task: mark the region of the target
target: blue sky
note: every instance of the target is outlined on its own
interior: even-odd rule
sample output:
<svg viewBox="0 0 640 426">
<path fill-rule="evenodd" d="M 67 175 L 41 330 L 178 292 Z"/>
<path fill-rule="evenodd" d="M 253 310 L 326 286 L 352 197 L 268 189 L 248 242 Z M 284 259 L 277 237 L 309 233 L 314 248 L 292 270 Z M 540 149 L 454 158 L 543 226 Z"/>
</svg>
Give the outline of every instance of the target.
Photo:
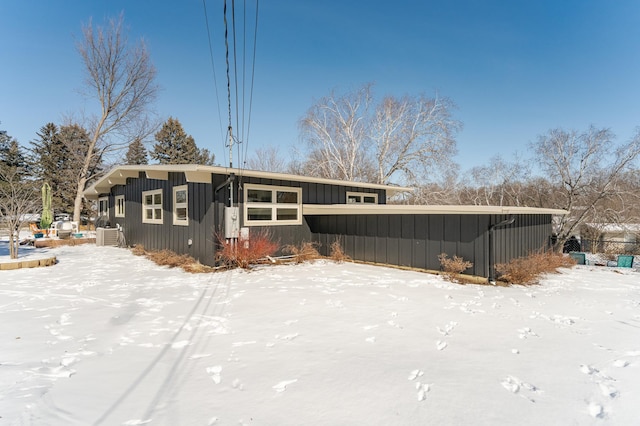
<svg viewBox="0 0 640 426">
<path fill-rule="evenodd" d="M 457 105 L 454 115 L 464 126 L 457 139 L 459 153 L 455 159 L 463 169 L 484 165 L 497 153 L 509 160 L 516 153 L 526 156 L 530 142 L 553 127 L 582 130 L 591 125 L 611 128 L 621 142 L 629 139 L 640 124 L 640 2 L 636 0 L 428 1 L 261 0 L 260 4 L 251 126 L 245 140 L 249 157 L 260 146 L 278 146 L 285 157 L 299 141 L 298 121 L 315 101 L 334 89 L 343 92 L 372 82 L 376 96 L 434 94 L 451 98 Z M 229 162 L 224 142 L 227 120 L 226 85 L 224 54 L 222 0 L 206 0 L 213 46 L 219 99 L 215 90 L 202 0 L 1 0 L 0 51 L 3 65 L 0 69 L 0 127 L 25 146 L 47 122 L 61 123 L 64 116 L 78 116 L 96 104 L 81 97 L 83 70 L 74 42 L 80 38 L 81 25 L 92 17 L 96 24 L 123 11 L 131 40 L 145 37 L 162 89 L 154 108 L 161 117 L 177 117 L 199 146 L 213 150 L 220 165 Z M 237 1 L 236 19 L 239 28 L 242 17 L 242 4 L 246 2 L 247 22 L 253 23 L 256 0 Z M 247 38 L 247 56 L 251 55 L 252 40 Z M 248 111 L 248 92 L 244 108 Z"/>
</svg>

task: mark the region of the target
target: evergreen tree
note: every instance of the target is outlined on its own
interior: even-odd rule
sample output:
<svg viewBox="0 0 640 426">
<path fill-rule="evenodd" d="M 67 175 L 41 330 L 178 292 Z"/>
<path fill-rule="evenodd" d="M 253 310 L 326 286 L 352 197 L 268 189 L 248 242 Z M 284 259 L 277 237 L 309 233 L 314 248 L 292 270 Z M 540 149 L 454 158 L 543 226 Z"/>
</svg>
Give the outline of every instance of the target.
<svg viewBox="0 0 640 426">
<path fill-rule="evenodd" d="M 179 120 L 170 117 L 163 125 L 161 129 L 154 135 L 157 142 L 150 154 L 152 158 L 162 164 L 205 164 L 209 165 L 213 164 L 214 156 L 210 154 L 208 150 L 204 149 L 198 149 L 192 136 L 188 135 L 184 130 Z"/>
<path fill-rule="evenodd" d="M 82 171 L 82 159 L 86 153 L 89 143 L 89 136 L 85 129 L 76 124 L 64 125 L 59 128 L 53 123 L 48 123 L 37 133 L 38 139 L 31 142 L 31 152 L 34 175 L 41 181 L 49 183 L 52 189 L 52 207 L 55 212 L 73 212 L 78 177 Z M 96 154 L 90 166 L 89 171 L 92 175 L 100 171 L 100 155 Z"/>
<path fill-rule="evenodd" d="M 215 157 L 208 149 L 204 148 L 200 149 L 198 149 L 198 153 L 196 157 L 194 162 L 195 164 L 208 165 L 214 165 Z"/>
<path fill-rule="evenodd" d="M 35 177 L 43 182 L 48 182 L 52 189 L 52 207 L 55 212 L 71 212 L 73 204 L 68 201 L 73 194 L 65 194 L 64 188 L 68 186 L 68 177 L 66 170 L 69 166 L 69 153 L 59 136 L 59 128 L 53 123 L 47 123 L 36 134 L 39 138 L 29 143 L 32 145 L 31 152 L 31 161 L 32 167 Z"/>
<path fill-rule="evenodd" d="M 131 165 L 135 165 L 148 164 L 148 158 L 147 151 L 143 144 L 141 139 L 135 139 L 129 146 L 128 150 L 126 154 L 126 164 Z"/>
</svg>

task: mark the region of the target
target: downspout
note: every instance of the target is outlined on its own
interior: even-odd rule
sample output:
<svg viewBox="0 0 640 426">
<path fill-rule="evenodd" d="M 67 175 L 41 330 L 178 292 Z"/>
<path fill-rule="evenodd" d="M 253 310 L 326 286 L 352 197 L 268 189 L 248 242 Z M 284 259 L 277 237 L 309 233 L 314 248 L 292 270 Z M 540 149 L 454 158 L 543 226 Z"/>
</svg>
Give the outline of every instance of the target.
<svg viewBox="0 0 640 426">
<path fill-rule="evenodd" d="M 488 280 L 491 284 L 495 284 L 495 270 L 494 261 L 495 257 L 494 236 L 494 230 L 499 227 L 506 226 L 512 224 L 515 220 L 515 216 L 510 215 L 510 217 L 496 224 L 490 226 L 488 230 L 489 232 L 489 236 L 488 240 L 489 244 L 488 261 L 489 265 L 488 266 L 489 275 Z"/>
</svg>

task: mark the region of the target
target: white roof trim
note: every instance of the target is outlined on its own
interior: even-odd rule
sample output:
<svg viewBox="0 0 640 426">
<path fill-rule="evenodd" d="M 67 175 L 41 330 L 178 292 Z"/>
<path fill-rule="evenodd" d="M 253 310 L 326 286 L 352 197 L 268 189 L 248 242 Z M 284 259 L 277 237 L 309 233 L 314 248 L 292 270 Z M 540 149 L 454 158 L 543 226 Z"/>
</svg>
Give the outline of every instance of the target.
<svg viewBox="0 0 640 426">
<path fill-rule="evenodd" d="M 464 214 L 538 214 L 567 215 L 567 211 L 559 209 L 533 208 L 527 207 L 489 206 L 457 205 L 416 205 L 362 204 L 336 204 L 330 205 L 308 204 L 303 204 L 303 215 L 360 215 L 383 214 Z"/>
<path fill-rule="evenodd" d="M 212 173 L 226 175 L 233 173 L 238 176 L 244 176 L 278 180 L 351 186 L 355 188 L 382 189 L 387 191 L 387 197 L 400 192 L 411 192 L 414 188 L 389 185 L 377 184 L 311 177 L 307 176 L 232 168 L 216 166 L 208 166 L 192 164 L 177 164 L 175 165 L 128 165 L 116 166 L 84 191 L 85 197 L 95 199 L 97 194 L 107 192 L 115 185 L 123 181 L 117 178 L 137 177 L 139 172 L 145 172 L 148 178 L 167 180 L 169 172 L 185 173 L 187 181 L 199 182 L 205 180 L 203 175 Z"/>
</svg>

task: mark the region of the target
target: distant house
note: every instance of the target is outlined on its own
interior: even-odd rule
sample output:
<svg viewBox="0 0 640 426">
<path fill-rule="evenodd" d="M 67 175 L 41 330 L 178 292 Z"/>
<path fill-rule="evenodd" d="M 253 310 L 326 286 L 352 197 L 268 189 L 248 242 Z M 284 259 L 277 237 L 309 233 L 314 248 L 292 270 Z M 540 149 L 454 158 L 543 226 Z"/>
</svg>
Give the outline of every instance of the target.
<svg viewBox="0 0 640 426">
<path fill-rule="evenodd" d="M 586 251 L 612 253 L 618 254 L 623 253 L 640 253 L 640 224 L 634 223 L 626 224 L 604 223 L 588 223 L 581 226 L 579 234 L 582 244 L 582 250 Z"/>
<path fill-rule="evenodd" d="M 121 226 L 128 245 L 141 244 L 148 249 L 169 249 L 181 254 L 188 254 L 205 264 L 214 265 L 218 234 L 227 237 L 248 236 L 267 228 L 281 245 L 313 241 L 320 243 L 320 253 L 327 254 L 332 243 L 338 239 L 346 254 L 355 260 L 433 270 L 440 269 L 438 254 L 458 255 L 474 263 L 465 273 L 482 277 L 492 277 L 494 272 L 492 266 L 549 246 L 552 233 L 552 216 L 566 213 L 562 210 L 515 207 L 388 205 L 386 199 L 411 188 L 210 166 L 192 165 L 139 165 L 115 167 L 84 192 L 85 197 L 98 202 L 99 222 L 112 227 Z"/>
</svg>

